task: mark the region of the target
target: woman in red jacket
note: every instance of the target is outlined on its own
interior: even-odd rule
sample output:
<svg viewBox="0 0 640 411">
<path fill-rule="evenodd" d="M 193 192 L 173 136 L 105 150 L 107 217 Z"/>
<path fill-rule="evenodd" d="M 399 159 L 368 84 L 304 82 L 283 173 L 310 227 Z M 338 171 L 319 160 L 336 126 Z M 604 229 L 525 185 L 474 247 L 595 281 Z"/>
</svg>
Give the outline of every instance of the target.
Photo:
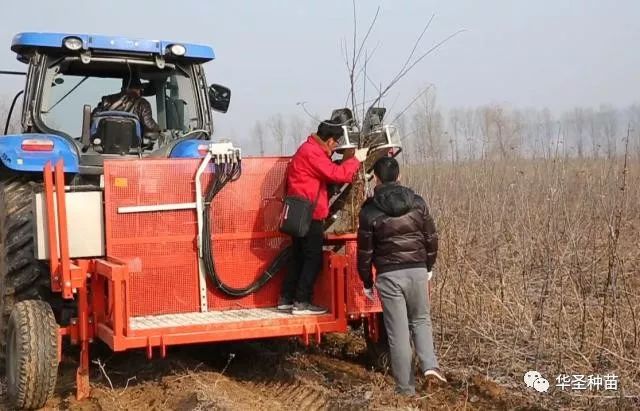
<svg viewBox="0 0 640 411">
<path fill-rule="evenodd" d="M 292 310 L 292 314 L 301 315 L 314 315 L 327 313 L 326 308 L 311 304 L 312 294 L 316 278 L 322 267 L 322 257 L 324 232 L 323 223 L 329 212 L 327 183 L 350 183 L 367 155 L 367 149 L 352 150 L 345 153 L 344 160 L 339 165 L 332 162 L 331 157 L 343 133 L 340 123 L 332 119 L 320 123 L 316 133 L 309 136 L 306 142 L 302 144 L 292 158 L 287 171 L 287 195 L 303 196 L 316 205 L 313 212 L 312 222 L 306 237 L 292 237 L 293 258 L 285 279 L 278 305 L 279 310 Z"/>
</svg>

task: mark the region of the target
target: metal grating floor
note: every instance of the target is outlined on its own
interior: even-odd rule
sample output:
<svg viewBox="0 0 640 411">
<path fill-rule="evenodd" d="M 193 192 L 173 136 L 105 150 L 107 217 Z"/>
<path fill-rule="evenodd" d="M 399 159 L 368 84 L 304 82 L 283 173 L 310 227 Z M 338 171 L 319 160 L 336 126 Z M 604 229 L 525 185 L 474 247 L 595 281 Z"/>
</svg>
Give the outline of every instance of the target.
<svg viewBox="0 0 640 411">
<path fill-rule="evenodd" d="M 130 320 L 130 328 L 133 330 L 144 330 L 169 327 L 175 327 L 212 324 L 262 320 L 271 320 L 301 318 L 286 311 L 280 311 L 274 308 L 257 308 L 253 309 L 245 309 L 218 311 L 174 314 L 133 317 Z"/>
</svg>

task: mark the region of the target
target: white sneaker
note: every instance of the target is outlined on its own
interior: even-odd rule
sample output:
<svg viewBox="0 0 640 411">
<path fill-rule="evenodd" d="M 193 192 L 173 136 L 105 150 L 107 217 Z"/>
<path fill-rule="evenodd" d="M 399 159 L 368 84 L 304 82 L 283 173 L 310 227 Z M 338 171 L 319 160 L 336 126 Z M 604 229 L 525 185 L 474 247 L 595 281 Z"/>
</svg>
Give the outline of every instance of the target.
<svg viewBox="0 0 640 411">
<path fill-rule="evenodd" d="M 283 311 L 291 310 L 293 307 L 294 306 L 292 301 L 284 299 L 285 298 L 280 298 L 278 301 L 277 309 Z"/>
<path fill-rule="evenodd" d="M 442 373 L 438 368 L 434 368 L 426 371 L 424 373 L 425 378 L 435 378 L 441 381 L 446 383 L 447 381 L 443 374 Z"/>
</svg>

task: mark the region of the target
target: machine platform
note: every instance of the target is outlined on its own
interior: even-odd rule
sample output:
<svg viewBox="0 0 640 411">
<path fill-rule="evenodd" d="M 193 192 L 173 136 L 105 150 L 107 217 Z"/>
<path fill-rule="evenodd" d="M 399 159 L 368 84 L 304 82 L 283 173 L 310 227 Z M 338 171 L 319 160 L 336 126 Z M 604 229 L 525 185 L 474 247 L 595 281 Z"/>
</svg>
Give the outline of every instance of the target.
<svg viewBox="0 0 640 411">
<path fill-rule="evenodd" d="M 244 309 L 178 314 L 170 314 L 166 315 L 133 317 L 130 320 L 130 329 L 133 331 L 196 326 L 211 325 L 222 325 L 236 323 L 240 323 L 244 324 L 255 321 L 259 321 L 264 325 L 276 323 L 297 323 L 301 324 L 322 322 L 330 321 L 333 316 L 329 314 L 319 316 L 315 315 L 305 316 L 294 316 L 290 312 L 278 310 L 274 308 L 254 308 L 250 309 Z"/>
</svg>

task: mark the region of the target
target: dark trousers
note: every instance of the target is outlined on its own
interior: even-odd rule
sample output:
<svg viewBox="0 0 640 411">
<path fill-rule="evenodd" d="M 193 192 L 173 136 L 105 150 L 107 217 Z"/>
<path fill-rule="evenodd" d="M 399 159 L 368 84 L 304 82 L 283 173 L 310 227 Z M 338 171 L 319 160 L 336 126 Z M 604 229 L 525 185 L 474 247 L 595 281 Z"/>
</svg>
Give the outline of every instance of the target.
<svg viewBox="0 0 640 411">
<path fill-rule="evenodd" d="M 314 285 L 317 277 L 322 268 L 323 260 L 323 240 L 324 234 L 323 223 L 317 220 L 313 220 L 309 230 L 305 237 L 293 237 L 292 245 L 293 249 L 292 258 L 283 285 L 281 297 L 285 299 L 303 303 L 311 303 Z"/>
</svg>

